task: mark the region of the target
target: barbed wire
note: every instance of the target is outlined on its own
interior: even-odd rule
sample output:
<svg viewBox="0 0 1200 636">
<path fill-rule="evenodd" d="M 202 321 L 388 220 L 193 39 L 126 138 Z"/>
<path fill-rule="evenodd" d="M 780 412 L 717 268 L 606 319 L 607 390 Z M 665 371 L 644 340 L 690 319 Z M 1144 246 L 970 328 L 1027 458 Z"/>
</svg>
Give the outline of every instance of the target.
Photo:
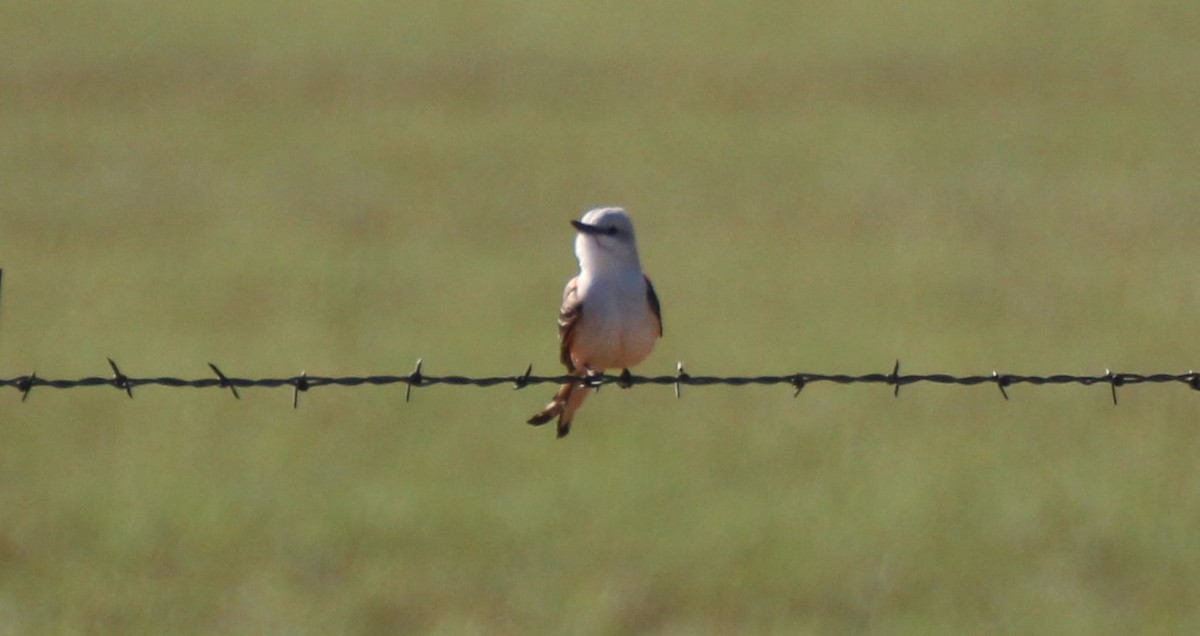
<svg viewBox="0 0 1200 636">
<path fill-rule="evenodd" d="M 633 375 L 626 369 L 620 375 L 590 374 L 582 378 L 570 375 L 533 376 L 531 363 L 520 375 L 471 377 L 460 375 L 433 376 L 422 373 L 423 360 L 418 358 L 414 370 L 406 375 L 332 376 L 310 376 L 305 371 L 296 376 L 271 378 L 251 378 L 229 377 L 213 363 L 207 363 L 214 376 L 194 379 L 164 376 L 156 377 L 133 377 L 123 373 L 115 361 L 108 357 L 111 377 L 92 376 L 74 379 L 52 379 L 40 377 L 35 373 L 0 380 L 0 387 L 12 387 L 20 392 L 22 402 L 26 402 L 34 388 L 45 387 L 61 390 L 97 386 L 111 386 L 126 393 L 132 399 L 134 387 L 154 385 L 172 388 L 228 388 L 234 397 L 240 399 L 239 388 L 262 387 L 269 388 L 292 387 L 292 406 L 297 409 L 300 393 L 324 386 L 354 387 L 405 384 L 405 401 L 409 402 L 413 388 L 439 385 L 481 387 L 511 384 L 516 390 L 532 385 L 577 382 L 597 390 L 604 385 L 615 384 L 623 388 L 646 384 L 673 385 L 676 398 L 681 397 L 681 386 L 713 386 L 788 385 L 794 389 L 794 396 L 798 396 L 806 386 L 818 383 L 841 385 L 862 384 L 883 384 L 893 387 L 893 395 L 899 397 L 900 387 L 920 383 L 965 386 L 992 384 L 997 387 L 1005 400 L 1009 400 L 1008 387 L 1023 384 L 1036 386 L 1074 384 L 1083 385 L 1108 384 L 1113 404 L 1117 405 L 1117 388 L 1129 385 L 1179 383 L 1200 391 L 1200 373 L 1190 370 L 1185 373 L 1115 373 L 1106 368 L 1103 375 L 1076 375 L 1072 374 L 1028 375 L 993 372 L 987 375 L 919 374 L 900 374 L 900 361 L 896 360 L 890 373 L 871 373 L 858 375 L 801 372 L 783 375 L 731 376 L 692 376 L 685 371 L 682 362 L 677 363 L 675 375 L 645 376 Z M 0 269 L 0 286 L 3 280 L 3 269 Z"/>
<path fill-rule="evenodd" d="M 801 372 L 783 375 L 734 376 L 688 375 L 680 361 L 674 375 L 645 376 L 633 375 L 627 369 L 618 375 L 594 374 L 583 377 L 564 375 L 545 376 L 533 375 L 531 364 L 519 375 L 470 377 L 461 375 L 427 376 L 422 370 L 423 361 L 418 359 L 414 371 L 405 375 L 330 376 L 309 375 L 303 371 L 298 376 L 270 378 L 250 378 L 230 377 L 213 363 L 207 363 L 213 376 L 194 379 L 174 377 L 132 377 L 123 372 L 110 357 L 108 362 L 112 375 L 108 377 L 93 376 L 74 379 L 50 379 L 37 376 L 36 372 L 0 381 L 0 387 L 13 387 L 21 393 L 21 402 L 26 401 L 34 388 L 72 389 L 85 387 L 108 386 L 122 391 L 132 398 L 134 387 L 153 385 L 171 388 L 228 388 L 235 398 L 240 398 L 239 388 L 263 387 L 268 388 L 291 387 L 293 408 L 298 407 L 299 393 L 326 386 L 358 387 L 405 384 L 405 402 L 410 401 L 412 388 L 440 385 L 460 387 L 488 387 L 510 384 L 517 390 L 532 385 L 577 382 L 596 389 L 612 383 L 624 389 L 639 385 L 673 385 L 676 398 L 681 396 L 681 386 L 714 386 L 788 385 L 797 397 L 804 388 L 812 384 L 829 383 L 837 385 L 880 384 L 893 387 L 893 394 L 898 397 L 901 387 L 921 383 L 964 386 L 995 385 L 1005 400 L 1009 399 L 1008 388 L 1023 384 L 1035 386 L 1075 384 L 1086 386 L 1101 384 L 1110 386 L 1113 405 L 1117 404 L 1117 388 L 1131 385 L 1180 383 L 1194 390 L 1200 390 L 1200 373 L 1190 370 L 1185 373 L 1156 373 L 1148 374 L 1105 371 L 1103 375 L 1078 375 L 1068 374 L 1032 375 L 992 372 L 986 375 L 918 374 L 901 374 L 898 359 L 890 372 L 856 375 Z"/>
</svg>

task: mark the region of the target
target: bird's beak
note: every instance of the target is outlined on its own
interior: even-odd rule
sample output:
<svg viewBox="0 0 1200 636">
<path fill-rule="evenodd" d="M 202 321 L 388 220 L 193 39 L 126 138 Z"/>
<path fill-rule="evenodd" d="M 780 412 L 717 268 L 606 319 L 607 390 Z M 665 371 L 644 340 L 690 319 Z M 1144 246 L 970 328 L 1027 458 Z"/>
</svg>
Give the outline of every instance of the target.
<svg viewBox="0 0 1200 636">
<path fill-rule="evenodd" d="M 603 234 L 604 232 L 599 226 L 588 224 L 575 220 L 571 220 L 571 223 L 578 232 L 585 234 Z"/>
</svg>

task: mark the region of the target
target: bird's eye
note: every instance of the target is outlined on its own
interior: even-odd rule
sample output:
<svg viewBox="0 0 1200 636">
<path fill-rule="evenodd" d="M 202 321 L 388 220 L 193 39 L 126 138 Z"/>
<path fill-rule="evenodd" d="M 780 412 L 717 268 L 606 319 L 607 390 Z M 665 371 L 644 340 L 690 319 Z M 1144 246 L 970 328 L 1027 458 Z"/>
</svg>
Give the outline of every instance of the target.
<svg viewBox="0 0 1200 636">
<path fill-rule="evenodd" d="M 611 226 L 605 229 L 605 234 L 610 235 L 614 235 L 618 233 L 618 228 L 615 226 Z"/>
</svg>

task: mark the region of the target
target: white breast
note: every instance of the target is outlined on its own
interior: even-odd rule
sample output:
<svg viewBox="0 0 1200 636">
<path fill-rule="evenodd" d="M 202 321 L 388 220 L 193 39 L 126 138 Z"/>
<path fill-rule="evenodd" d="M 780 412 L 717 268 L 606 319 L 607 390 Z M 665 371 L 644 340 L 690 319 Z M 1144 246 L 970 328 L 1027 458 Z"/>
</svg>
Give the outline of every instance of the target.
<svg viewBox="0 0 1200 636">
<path fill-rule="evenodd" d="M 659 335 L 658 321 L 649 304 L 645 280 L 640 270 L 604 276 L 581 276 L 578 292 L 584 309 L 575 333 L 572 354 L 577 366 L 586 365 L 594 371 L 634 367 L 649 355 Z"/>
</svg>

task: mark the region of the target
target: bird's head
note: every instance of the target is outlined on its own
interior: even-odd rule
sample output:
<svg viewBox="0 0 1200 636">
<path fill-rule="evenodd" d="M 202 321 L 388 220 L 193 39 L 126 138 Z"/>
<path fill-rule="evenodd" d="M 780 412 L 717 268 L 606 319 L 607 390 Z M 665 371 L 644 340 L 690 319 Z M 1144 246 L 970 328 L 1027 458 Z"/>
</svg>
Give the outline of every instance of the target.
<svg viewBox="0 0 1200 636">
<path fill-rule="evenodd" d="M 576 254 L 584 268 L 595 267 L 622 266 L 640 268 L 633 225 L 629 217 L 622 208 L 615 207 L 602 207 L 592 209 L 585 213 L 580 221 L 572 220 L 571 223 L 578 232 L 575 243 Z"/>
</svg>

